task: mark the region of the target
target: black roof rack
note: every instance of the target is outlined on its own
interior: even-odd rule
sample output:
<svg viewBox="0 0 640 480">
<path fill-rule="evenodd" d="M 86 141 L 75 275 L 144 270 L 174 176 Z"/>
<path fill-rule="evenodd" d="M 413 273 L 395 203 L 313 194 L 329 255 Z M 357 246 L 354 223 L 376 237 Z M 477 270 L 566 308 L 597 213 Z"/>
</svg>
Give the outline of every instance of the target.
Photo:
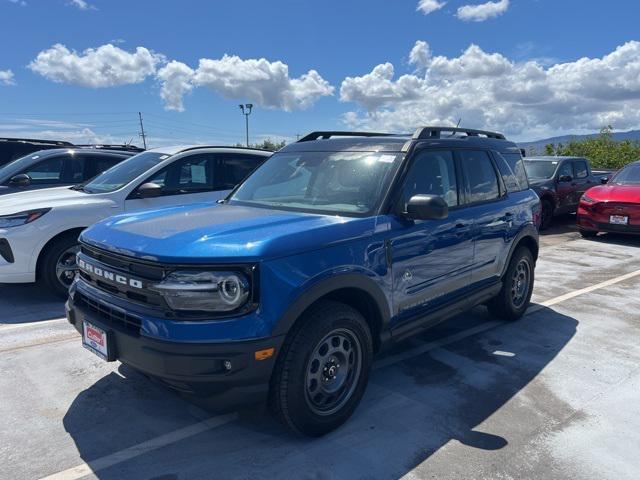
<svg viewBox="0 0 640 480">
<path fill-rule="evenodd" d="M 0 137 L 0 141 L 9 141 L 27 143 L 35 143 L 51 145 L 66 146 L 73 146 L 73 144 L 69 142 L 64 141 L 52 140 L 40 139 L 18 138 Z"/>
<path fill-rule="evenodd" d="M 357 132 L 335 131 L 315 131 L 306 135 L 298 140 L 298 142 L 303 142 L 312 141 L 320 139 L 328 139 L 332 137 L 380 137 L 397 136 L 397 134 L 384 133 L 372 132 Z"/>
<path fill-rule="evenodd" d="M 507 140 L 503 134 L 489 131 L 471 129 L 454 127 L 422 127 L 417 129 L 413 136 L 414 140 L 422 139 L 441 138 L 442 132 L 450 132 L 452 136 L 458 133 L 463 133 L 470 137 L 484 136 L 488 138 L 503 140 Z"/>
<path fill-rule="evenodd" d="M 141 152 L 145 150 L 140 147 L 134 145 L 124 144 L 119 145 L 115 144 L 74 144 L 75 147 L 90 148 L 105 150 L 126 150 L 130 151 Z"/>
</svg>

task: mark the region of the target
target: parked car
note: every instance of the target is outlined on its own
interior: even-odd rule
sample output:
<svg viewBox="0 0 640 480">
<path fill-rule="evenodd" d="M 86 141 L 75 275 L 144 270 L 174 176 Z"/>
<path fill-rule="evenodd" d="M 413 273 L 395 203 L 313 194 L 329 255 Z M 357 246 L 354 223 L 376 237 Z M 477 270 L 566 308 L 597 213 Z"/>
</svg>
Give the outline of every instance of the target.
<svg viewBox="0 0 640 480">
<path fill-rule="evenodd" d="M 64 141 L 34 139 L 12 138 L 0 138 L 0 167 L 12 161 L 37 151 L 49 149 L 55 149 L 69 147 L 73 147 L 72 143 Z"/>
<path fill-rule="evenodd" d="M 607 184 L 590 188 L 581 198 L 577 214 L 579 230 L 583 237 L 594 237 L 600 232 L 610 232 L 632 234 L 640 234 L 640 160 L 626 166 L 615 174 Z"/>
<path fill-rule="evenodd" d="M 326 434 L 347 420 L 363 397 L 375 352 L 483 302 L 493 314 L 510 321 L 521 317 L 529 305 L 538 250 L 537 218 L 541 202 L 529 186 L 520 184 L 504 155 L 520 155 L 519 149 L 500 134 L 463 129 L 430 127 L 419 129 L 413 137 L 369 133 L 315 132 L 278 151 L 218 205 L 191 205 L 116 217 L 97 223 L 82 233 L 78 276 L 72 285 L 67 305 L 68 319 L 83 336 L 84 345 L 105 360 L 120 360 L 184 393 L 214 396 L 209 404 L 227 408 L 268 398 L 275 415 L 293 430 L 310 435 Z"/>
<path fill-rule="evenodd" d="M 0 196 L 21 191 L 72 185 L 87 181 L 137 153 L 130 149 L 124 150 L 88 148 L 75 148 L 53 149 L 38 151 L 21 158 L 14 160 L 0 169 Z"/>
<path fill-rule="evenodd" d="M 75 275 L 79 233 L 91 224 L 117 213 L 135 211 L 165 206 L 214 201 L 223 197 L 252 170 L 270 156 L 272 152 L 230 147 L 180 146 L 154 149 L 136 155 L 113 167 L 87 183 L 75 186 L 17 193 L 0 197 L 0 283 L 29 283 L 40 279 L 52 291 L 66 298 L 68 288 Z"/>
<path fill-rule="evenodd" d="M 529 181 L 531 186 L 541 199 L 542 211 L 540 229 L 543 230 L 549 227 L 554 216 L 564 214 L 576 212 L 580 198 L 585 191 L 593 186 L 601 183 L 608 172 L 602 171 L 599 176 L 592 174 L 588 160 L 580 157 L 526 157 L 524 163 Z"/>
</svg>

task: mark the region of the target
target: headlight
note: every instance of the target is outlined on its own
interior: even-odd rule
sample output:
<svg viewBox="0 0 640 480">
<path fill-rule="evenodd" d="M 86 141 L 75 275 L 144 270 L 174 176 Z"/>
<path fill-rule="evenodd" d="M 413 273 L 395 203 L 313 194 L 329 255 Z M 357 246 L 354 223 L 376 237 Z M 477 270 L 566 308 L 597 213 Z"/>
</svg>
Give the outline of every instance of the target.
<svg viewBox="0 0 640 480">
<path fill-rule="evenodd" d="M 596 200 L 593 199 L 589 197 L 585 194 L 584 193 L 580 199 L 580 201 L 590 205 L 596 203 Z"/>
<path fill-rule="evenodd" d="M 163 296 L 171 309 L 181 311 L 228 312 L 238 309 L 246 304 L 251 293 L 249 280 L 244 273 L 227 271 L 176 271 L 171 273 L 161 282 L 151 287 Z"/>
<path fill-rule="evenodd" d="M 19 226 L 27 224 L 32 222 L 38 219 L 44 215 L 52 209 L 47 208 L 45 209 L 40 209 L 27 211 L 9 215 L 0 216 L 0 228 L 7 228 Z"/>
</svg>

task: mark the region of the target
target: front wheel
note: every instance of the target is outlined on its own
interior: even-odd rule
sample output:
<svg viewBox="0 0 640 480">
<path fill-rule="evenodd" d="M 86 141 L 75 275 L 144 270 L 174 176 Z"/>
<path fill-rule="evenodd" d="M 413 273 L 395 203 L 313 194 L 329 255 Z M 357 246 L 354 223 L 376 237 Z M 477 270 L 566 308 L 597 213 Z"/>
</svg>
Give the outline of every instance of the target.
<svg viewBox="0 0 640 480">
<path fill-rule="evenodd" d="M 503 280 L 503 285 L 500 293 L 489 302 L 487 306 L 491 314 L 506 320 L 513 321 L 522 317 L 528 308 L 533 290 L 534 282 L 534 271 L 535 265 L 533 257 L 529 249 L 525 247 L 519 247 L 514 253 L 512 257 Z"/>
<path fill-rule="evenodd" d="M 294 328 L 284 345 L 273 374 L 270 391 L 270 406 L 276 417 L 294 431 L 311 436 L 321 436 L 340 426 L 352 415 L 362 398 L 367 384 L 373 356 L 372 336 L 366 321 L 359 312 L 345 304 L 332 301 L 322 301 L 310 309 Z"/>
<path fill-rule="evenodd" d="M 42 257 L 40 267 L 40 277 L 46 287 L 52 292 L 58 296 L 65 299 L 68 295 L 68 291 L 77 271 L 76 256 L 80 248 L 78 242 L 77 235 L 71 234 L 62 237 L 58 239 L 47 248 Z"/>
</svg>

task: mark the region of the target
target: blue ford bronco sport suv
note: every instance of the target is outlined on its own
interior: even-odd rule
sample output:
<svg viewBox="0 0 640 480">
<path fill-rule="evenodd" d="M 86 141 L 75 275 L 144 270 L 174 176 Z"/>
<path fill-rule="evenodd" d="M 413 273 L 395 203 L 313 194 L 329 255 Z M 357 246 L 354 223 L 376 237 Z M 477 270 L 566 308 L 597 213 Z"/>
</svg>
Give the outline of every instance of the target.
<svg viewBox="0 0 640 480">
<path fill-rule="evenodd" d="M 274 414 L 293 430 L 316 437 L 332 430 L 350 418 L 364 394 L 375 352 L 482 303 L 492 314 L 510 321 L 521 317 L 529 305 L 538 250 L 539 197 L 528 186 L 519 149 L 499 133 L 429 126 L 418 130 L 413 136 L 346 132 L 315 132 L 277 152 L 218 204 L 203 203 L 112 217 L 83 231 L 78 259 L 79 273 L 71 287 L 67 307 L 68 319 L 83 336 L 83 345 L 108 361 L 118 360 L 182 392 L 216 399 L 221 407 L 268 399 Z"/>
</svg>

